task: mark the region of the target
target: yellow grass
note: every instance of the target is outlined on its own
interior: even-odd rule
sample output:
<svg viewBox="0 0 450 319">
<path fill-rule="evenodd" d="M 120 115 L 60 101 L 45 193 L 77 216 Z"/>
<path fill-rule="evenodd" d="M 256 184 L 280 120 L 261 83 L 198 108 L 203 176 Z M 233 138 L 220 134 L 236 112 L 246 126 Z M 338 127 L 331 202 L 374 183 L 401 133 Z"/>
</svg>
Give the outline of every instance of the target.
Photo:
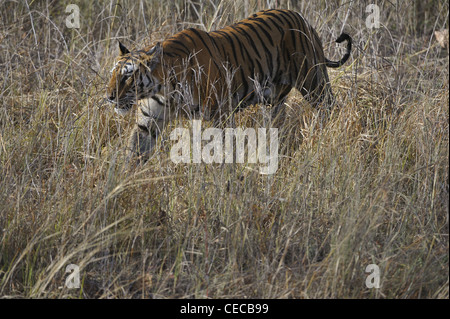
<svg viewBox="0 0 450 319">
<path fill-rule="evenodd" d="M 330 72 L 333 89 L 341 106 L 324 122 L 318 111 L 308 106 L 294 90 L 287 101 L 287 115 L 279 130 L 283 133 L 278 171 L 272 176 L 260 175 L 255 164 L 174 164 L 169 157 L 170 144 L 167 131 L 157 154 L 144 166 L 128 167 L 124 160 L 124 149 L 134 118 L 116 116 L 111 107 L 102 100 L 119 39 L 128 46 L 138 48 L 191 26 L 207 30 L 219 28 L 267 6 L 266 1 L 198 1 L 201 5 L 179 0 L 164 4 L 152 1 L 104 1 L 94 5 L 80 0 L 80 29 L 70 29 L 65 26 L 66 2 L 1 2 L 0 51 L 0 291 L 1 297 L 95 298 L 448 298 L 449 126 L 449 60 L 447 50 L 437 45 L 433 31 L 448 28 L 448 4 L 429 0 L 427 5 L 394 4 L 379 0 L 382 28 L 367 29 L 365 7 L 362 3 L 327 1 L 272 1 L 273 6 L 301 11 L 322 36 L 327 57 L 337 59 L 344 50 L 332 42 L 343 29 L 355 39 L 351 60 L 341 68 Z M 262 117 L 260 109 L 253 107 L 235 118 L 248 127 L 259 127 Z M 65 285 L 67 265 L 76 264 L 80 268 L 81 288 L 71 290 Z M 381 288 L 367 289 L 365 268 L 370 264 L 379 265 Z"/>
</svg>

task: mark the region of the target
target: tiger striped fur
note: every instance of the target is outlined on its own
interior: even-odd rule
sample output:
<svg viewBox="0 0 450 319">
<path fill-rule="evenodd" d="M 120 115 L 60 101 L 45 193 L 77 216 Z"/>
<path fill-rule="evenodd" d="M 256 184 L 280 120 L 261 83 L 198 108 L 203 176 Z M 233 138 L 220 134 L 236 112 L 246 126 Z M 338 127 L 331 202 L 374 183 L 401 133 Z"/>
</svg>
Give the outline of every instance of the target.
<svg viewBox="0 0 450 319">
<path fill-rule="evenodd" d="M 326 67 L 337 68 L 344 64 L 350 56 L 352 40 L 348 34 L 342 33 L 335 42 L 347 41 L 347 50 L 341 61 L 331 61 L 325 58 L 322 45 L 318 34 L 298 12 L 274 9 L 261 11 L 244 20 L 216 31 L 208 32 L 192 28 L 181 31 L 168 39 L 153 46 L 131 52 L 119 42 L 120 56 L 113 70 L 107 90 L 107 99 L 114 104 L 117 112 L 124 113 L 130 109 L 133 104 L 138 104 L 137 124 L 130 138 L 131 153 L 147 157 L 155 144 L 157 137 L 171 117 L 181 107 L 209 114 L 213 119 L 253 104 L 273 104 L 277 110 L 283 104 L 289 92 L 295 87 L 301 92 L 305 99 L 315 106 L 321 103 L 329 107 L 335 104 Z"/>
</svg>

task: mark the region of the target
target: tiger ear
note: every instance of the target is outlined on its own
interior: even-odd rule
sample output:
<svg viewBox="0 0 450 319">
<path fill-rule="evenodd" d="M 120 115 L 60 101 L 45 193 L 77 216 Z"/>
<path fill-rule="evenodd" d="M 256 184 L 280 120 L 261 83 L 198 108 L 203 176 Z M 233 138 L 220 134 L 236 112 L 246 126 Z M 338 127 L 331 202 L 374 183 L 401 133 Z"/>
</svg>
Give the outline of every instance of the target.
<svg viewBox="0 0 450 319">
<path fill-rule="evenodd" d="M 119 41 L 118 40 L 119 45 L 120 55 L 124 55 L 130 53 L 130 51 Z"/>
</svg>

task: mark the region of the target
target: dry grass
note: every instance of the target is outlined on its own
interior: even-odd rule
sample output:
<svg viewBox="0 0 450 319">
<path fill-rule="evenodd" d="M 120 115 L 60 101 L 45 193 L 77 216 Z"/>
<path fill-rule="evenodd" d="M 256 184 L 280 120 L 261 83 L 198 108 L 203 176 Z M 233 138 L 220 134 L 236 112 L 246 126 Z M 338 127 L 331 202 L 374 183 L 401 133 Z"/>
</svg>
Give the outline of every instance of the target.
<svg viewBox="0 0 450 319">
<path fill-rule="evenodd" d="M 106 1 L 90 6 L 88 1 L 78 1 L 81 12 L 81 29 L 66 29 L 66 3 L 57 1 L 1 2 L 0 52 L 0 295 L 4 297 L 91 298 L 448 298 L 449 126 L 449 60 L 447 51 L 439 47 L 433 37 L 433 31 L 448 27 L 448 3 L 430 0 L 426 6 L 380 1 L 382 27 L 376 31 L 365 28 L 365 3 L 325 1 L 313 2 L 272 1 L 273 6 L 298 10 L 319 30 L 331 59 L 342 54 L 332 42 L 343 28 L 353 36 L 355 44 L 351 60 L 339 70 L 330 72 L 335 92 L 342 106 L 326 123 L 318 123 L 318 112 L 307 106 L 296 91 L 291 94 L 283 130 L 283 155 L 276 175 L 262 176 L 255 165 L 175 165 L 169 158 L 167 142 L 147 165 L 132 169 L 124 166 L 123 151 L 133 118 L 116 116 L 109 105 L 103 103 L 104 90 L 116 51 L 116 38 L 131 46 L 162 39 L 189 26 L 207 29 L 220 27 L 268 6 L 265 1 L 201 1 L 195 8 L 191 1 L 178 0 L 162 6 L 159 1 Z M 69 289 L 64 285 L 67 265 L 73 263 L 80 267 L 82 289 Z M 381 289 L 367 289 L 365 266 L 375 263 L 381 268 Z M 239 120 L 256 127 L 260 114 L 252 109 Z"/>
</svg>

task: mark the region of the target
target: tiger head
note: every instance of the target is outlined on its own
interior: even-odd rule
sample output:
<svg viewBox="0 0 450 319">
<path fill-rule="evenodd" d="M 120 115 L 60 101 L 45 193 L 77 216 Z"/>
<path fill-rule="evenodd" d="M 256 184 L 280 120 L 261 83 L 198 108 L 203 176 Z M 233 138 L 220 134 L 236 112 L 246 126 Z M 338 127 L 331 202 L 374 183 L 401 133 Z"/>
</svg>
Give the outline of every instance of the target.
<svg viewBox="0 0 450 319">
<path fill-rule="evenodd" d="M 127 113 L 136 102 L 137 100 L 151 97 L 161 89 L 161 85 L 157 78 L 151 74 L 159 63 L 162 49 L 159 43 L 148 50 L 139 50 L 131 52 L 122 44 L 119 41 L 119 46 L 120 54 L 117 62 L 111 71 L 111 77 L 107 89 L 107 100 L 115 105 L 115 112 L 122 114 Z"/>
</svg>

